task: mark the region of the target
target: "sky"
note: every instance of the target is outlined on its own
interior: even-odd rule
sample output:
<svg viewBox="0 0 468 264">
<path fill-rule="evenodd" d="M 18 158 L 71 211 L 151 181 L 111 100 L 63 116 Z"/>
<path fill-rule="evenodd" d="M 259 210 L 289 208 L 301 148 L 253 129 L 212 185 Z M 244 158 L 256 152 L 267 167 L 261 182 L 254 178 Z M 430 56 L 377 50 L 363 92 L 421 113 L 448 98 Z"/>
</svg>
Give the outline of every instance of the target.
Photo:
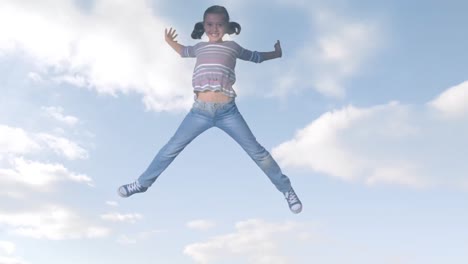
<svg viewBox="0 0 468 264">
<path fill-rule="evenodd" d="M 138 0 L 0 0 L 0 264 L 196 263 L 299 264 L 317 263 L 326 264 L 400 264 L 465 263 L 468 258 L 468 66 L 467 3 L 463 1 L 316 1 L 294 0 L 222 1 Z M 194 101 L 190 81 L 195 59 L 182 59 L 164 42 L 164 28 L 177 29 L 179 43 L 192 46 L 199 41 L 189 38 L 194 24 L 201 21 L 205 9 L 214 4 L 226 6 L 232 20 L 242 25 L 241 34 L 224 37 L 252 50 L 272 51 L 277 40 L 281 42 L 284 57 L 258 64 L 241 61 L 237 62 L 236 103 L 260 143 L 271 153 L 291 181 L 303 204 L 303 212 L 297 215 L 291 213 L 283 196 L 241 148 L 228 136 L 216 128 L 207 131 L 192 142 L 176 159 L 147 192 L 124 199 L 117 196 L 117 188 L 136 179 L 173 134 Z"/>
</svg>

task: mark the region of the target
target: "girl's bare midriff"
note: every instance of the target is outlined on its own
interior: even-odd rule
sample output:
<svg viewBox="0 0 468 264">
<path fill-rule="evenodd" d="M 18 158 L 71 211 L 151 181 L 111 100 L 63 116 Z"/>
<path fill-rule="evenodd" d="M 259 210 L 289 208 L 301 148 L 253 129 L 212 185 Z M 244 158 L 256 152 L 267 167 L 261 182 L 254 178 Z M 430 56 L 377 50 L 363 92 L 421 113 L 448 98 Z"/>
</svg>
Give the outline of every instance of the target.
<svg viewBox="0 0 468 264">
<path fill-rule="evenodd" d="M 211 91 L 206 91 L 202 92 L 198 92 L 197 94 L 197 98 L 202 101 L 207 102 L 214 102 L 218 103 L 223 102 L 228 102 L 231 98 L 228 96 L 220 92 L 216 91 L 217 92 Z"/>
</svg>

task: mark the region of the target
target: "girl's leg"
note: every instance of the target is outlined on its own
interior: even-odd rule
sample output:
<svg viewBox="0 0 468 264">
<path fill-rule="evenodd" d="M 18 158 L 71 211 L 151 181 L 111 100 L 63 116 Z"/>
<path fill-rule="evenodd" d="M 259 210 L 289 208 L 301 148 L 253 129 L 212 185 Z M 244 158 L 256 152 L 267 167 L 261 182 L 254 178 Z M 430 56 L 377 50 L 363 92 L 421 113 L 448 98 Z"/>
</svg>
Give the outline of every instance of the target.
<svg viewBox="0 0 468 264">
<path fill-rule="evenodd" d="M 232 108 L 226 109 L 226 113 L 220 114 L 216 124 L 216 126 L 223 130 L 235 140 L 239 144 L 264 172 L 280 192 L 284 193 L 291 190 L 291 184 L 289 178 L 283 174 L 277 163 L 266 149 L 259 144 L 244 119 L 238 110 L 236 105 L 234 104 Z"/>
<path fill-rule="evenodd" d="M 194 139 L 203 132 L 213 126 L 210 120 L 196 113 L 193 108 L 192 108 L 180 125 L 179 127 L 173 136 L 164 147 L 160 150 L 144 173 L 139 177 L 138 181 L 141 186 L 146 188 L 152 185 L 158 177 L 170 164 L 185 147 Z"/>
</svg>

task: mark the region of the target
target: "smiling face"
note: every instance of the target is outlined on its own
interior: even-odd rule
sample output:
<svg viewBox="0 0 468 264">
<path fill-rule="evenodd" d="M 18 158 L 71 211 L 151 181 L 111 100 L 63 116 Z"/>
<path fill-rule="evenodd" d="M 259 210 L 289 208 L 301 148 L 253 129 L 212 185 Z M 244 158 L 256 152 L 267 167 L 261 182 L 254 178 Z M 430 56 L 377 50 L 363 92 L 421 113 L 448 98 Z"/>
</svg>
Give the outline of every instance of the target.
<svg viewBox="0 0 468 264">
<path fill-rule="evenodd" d="M 222 38 L 226 32 L 227 23 L 226 20 L 225 16 L 222 14 L 212 13 L 208 13 L 205 17 L 204 22 L 204 26 L 205 32 L 209 39 L 209 42 L 219 42 L 223 41 Z"/>
</svg>

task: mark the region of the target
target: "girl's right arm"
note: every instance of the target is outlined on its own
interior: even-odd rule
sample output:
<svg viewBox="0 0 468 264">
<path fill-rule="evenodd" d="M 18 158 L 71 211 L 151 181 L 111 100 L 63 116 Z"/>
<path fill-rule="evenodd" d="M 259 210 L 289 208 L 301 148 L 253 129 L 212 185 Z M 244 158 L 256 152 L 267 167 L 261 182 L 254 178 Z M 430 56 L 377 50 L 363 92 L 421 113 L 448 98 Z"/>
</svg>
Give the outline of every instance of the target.
<svg viewBox="0 0 468 264">
<path fill-rule="evenodd" d="M 175 39 L 177 36 L 175 29 L 170 28 L 169 31 L 166 28 L 165 31 L 165 39 L 168 44 L 180 55 L 182 55 L 182 51 L 184 47 L 184 46 L 178 43 Z"/>
</svg>

